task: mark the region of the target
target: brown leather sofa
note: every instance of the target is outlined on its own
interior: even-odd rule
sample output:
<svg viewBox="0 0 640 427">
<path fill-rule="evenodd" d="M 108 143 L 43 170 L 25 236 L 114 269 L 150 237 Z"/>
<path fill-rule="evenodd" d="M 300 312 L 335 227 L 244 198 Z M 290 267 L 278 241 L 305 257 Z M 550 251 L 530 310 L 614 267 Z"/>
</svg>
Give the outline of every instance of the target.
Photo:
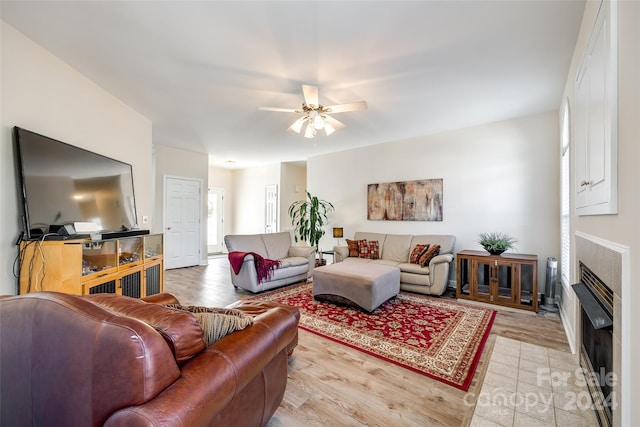
<svg viewBox="0 0 640 427">
<path fill-rule="evenodd" d="M 52 292 L 39 292 L 26 295 L 0 298 L 0 426 L 35 426 L 48 425 L 71 426 L 264 426 L 282 401 L 287 381 L 288 356 L 297 342 L 298 309 L 271 303 L 245 301 L 233 307 L 254 316 L 253 324 L 226 336 L 207 347 L 202 338 L 202 330 L 191 313 L 167 313 L 168 309 L 156 303 L 179 303 L 171 294 L 161 294 L 148 298 L 146 303 L 132 298 L 103 294 L 82 297 Z"/>
</svg>

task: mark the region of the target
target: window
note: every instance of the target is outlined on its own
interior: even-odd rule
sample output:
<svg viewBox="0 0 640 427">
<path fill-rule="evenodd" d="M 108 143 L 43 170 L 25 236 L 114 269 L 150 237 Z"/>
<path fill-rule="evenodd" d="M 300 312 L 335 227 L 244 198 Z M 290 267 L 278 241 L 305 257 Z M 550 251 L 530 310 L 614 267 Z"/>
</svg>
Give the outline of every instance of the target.
<svg viewBox="0 0 640 427">
<path fill-rule="evenodd" d="M 564 106 L 562 119 L 561 138 L 561 190 L 560 194 L 561 198 L 561 279 L 567 286 L 570 282 L 570 254 L 571 246 L 570 223 L 570 144 L 569 117 L 569 105 L 567 100 Z"/>
</svg>

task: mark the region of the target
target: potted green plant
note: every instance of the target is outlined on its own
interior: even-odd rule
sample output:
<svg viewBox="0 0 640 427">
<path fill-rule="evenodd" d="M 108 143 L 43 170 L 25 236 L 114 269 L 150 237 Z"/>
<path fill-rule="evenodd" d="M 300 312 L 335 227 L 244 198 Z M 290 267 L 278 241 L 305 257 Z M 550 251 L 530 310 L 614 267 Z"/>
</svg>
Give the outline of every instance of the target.
<svg viewBox="0 0 640 427">
<path fill-rule="evenodd" d="M 514 249 L 516 240 L 512 237 L 505 233 L 492 232 L 488 233 L 480 233 L 478 242 L 484 247 L 484 249 L 493 255 L 499 255 L 509 249 Z"/>
<path fill-rule="evenodd" d="M 307 242 L 310 246 L 315 246 L 319 254 L 319 241 L 325 233 L 323 226 L 328 223 L 328 214 L 334 210 L 334 206 L 329 202 L 325 200 L 319 199 L 307 192 L 307 199 L 294 202 L 290 205 L 288 212 L 295 230 L 294 237 L 297 243 L 299 240 Z"/>
</svg>

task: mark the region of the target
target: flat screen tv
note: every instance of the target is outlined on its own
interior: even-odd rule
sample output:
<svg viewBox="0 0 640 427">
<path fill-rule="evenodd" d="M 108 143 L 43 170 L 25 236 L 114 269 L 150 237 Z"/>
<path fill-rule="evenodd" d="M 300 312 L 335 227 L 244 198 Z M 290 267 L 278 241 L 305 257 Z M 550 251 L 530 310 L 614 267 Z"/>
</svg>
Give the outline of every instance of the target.
<svg viewBox="0 0 640 427">
<path fill-rule="evenodd" d="M 103 232 L 130 229 L 136 225 L 136 213 L 132 169 L 132 165 L 14 126 L 14 136 L 20 180 L 20 190 L 23 203 L 23 224 L 26 238 L 33 238 L 51 232 L 56 232 L 61 226 L 78 222 L 88 222 L 96 224 L 98 229 Z"/>
</svg>

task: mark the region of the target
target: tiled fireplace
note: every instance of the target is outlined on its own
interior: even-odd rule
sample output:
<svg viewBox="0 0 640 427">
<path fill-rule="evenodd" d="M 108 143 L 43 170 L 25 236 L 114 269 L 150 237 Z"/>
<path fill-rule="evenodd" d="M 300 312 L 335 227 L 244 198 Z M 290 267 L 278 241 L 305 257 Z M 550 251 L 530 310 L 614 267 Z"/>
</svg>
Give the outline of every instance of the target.
<svg viewBox="0 0 640 427">
<path fill-rule="evenodd" d="M 623 263 L 623 250 L 616 246 L 584 234 L 576 234 L 576 256 L 578 264 L 580 282 L 584 285 L 573 288 L 581 303 L 576 330 L 578 337 L 578 348 L 581 364 L 586 373 L 594 399 L 595 406 L 601 426 L 620 425 L 621 369 L 621 306 Z"/>
</svg>

